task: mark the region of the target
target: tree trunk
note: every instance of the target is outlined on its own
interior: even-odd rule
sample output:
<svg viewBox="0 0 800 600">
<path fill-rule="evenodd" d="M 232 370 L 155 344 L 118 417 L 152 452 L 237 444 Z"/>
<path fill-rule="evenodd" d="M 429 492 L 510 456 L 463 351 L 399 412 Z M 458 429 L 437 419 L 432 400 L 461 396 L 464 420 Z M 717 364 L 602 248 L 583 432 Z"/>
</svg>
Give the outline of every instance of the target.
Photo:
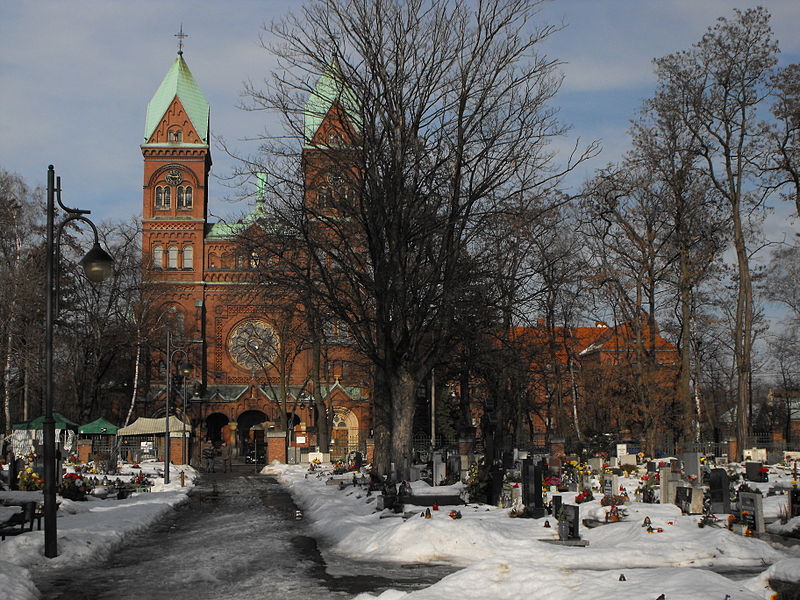
<svg viewBox="0 0 800 600">
<path fill-rule="evenodd" d="M 5 429 L 6 433 L 10 433 L 12 428 L 11 413 L 11 374 L 13 366 L 12 356 L 13 344 L 13 336 L 11 324 L 13 319 L 7 324 L 6 345 L 6 358 L 3 379 L 4 394 L 3 399 L 3 411 L 5 419 Z M 12 316 L 14 311 L 14 303 L 12 303 L 11 310 Z"/>
<path fill-rule="evenodd" d="M 417 385 L 417 381 L 407 369 L 400 367 L 397 372 L 389 375 L 388 379 L 391 396 L 391 461 L 394 466 L 394 472 L 399 480 L 405 480 L 409 478 L 411 461 L 413 420 L 415 409 L 415 392 Z"/>
<path fill-rule="evenodd" d="M 748 440 L 749 429 L 748 414 L 750 395 L 751 347 L 752 319 L 752 286 L 749 268 L 749 263 L 739 205 L 737 201 L 732 206 L 732 215 L 734 223 L 734 241 L 737 258 L 739 281 L 736 314 L 735 345 L 735 354 L 737 373 L 737 407 L 736 434 L 739 458 L 743 456 Z"/>
<path fill-rule="evenodd" d="M 128 427 L 133 412 L 138 391 L 139 371 L 140 365 L 142 344 L 138 342 L 136 349 L 132 391 L 131 402 L 124 421 L 123 427 Z"/>
</svg>

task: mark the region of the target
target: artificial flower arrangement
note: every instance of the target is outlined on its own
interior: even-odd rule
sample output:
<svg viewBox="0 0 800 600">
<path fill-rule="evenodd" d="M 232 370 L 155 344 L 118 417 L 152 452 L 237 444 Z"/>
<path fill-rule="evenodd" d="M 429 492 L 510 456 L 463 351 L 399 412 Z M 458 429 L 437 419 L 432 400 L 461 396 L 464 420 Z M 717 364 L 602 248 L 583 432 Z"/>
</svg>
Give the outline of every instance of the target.
<svg viewBox="0 0 800 600">
<path fill-rule="evenodd" d="M 586 490 L 576 495 L 575 499 L 575 503 L 578 504 L 594 500 L 594 496 L 590 490 Z"/>
</svg>

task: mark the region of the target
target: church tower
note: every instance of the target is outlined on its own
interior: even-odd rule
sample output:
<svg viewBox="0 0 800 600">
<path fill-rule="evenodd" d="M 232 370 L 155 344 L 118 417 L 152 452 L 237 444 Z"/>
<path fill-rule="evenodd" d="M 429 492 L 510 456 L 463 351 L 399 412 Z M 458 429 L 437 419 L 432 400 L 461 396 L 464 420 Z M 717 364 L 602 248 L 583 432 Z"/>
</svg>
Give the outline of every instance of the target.
<svg viewBox="0 0 800 600">
<path fill-rule="evenodd" d="M 212 164 L 209 143 L 209 106 L 183 58 L 183 52 L 179 51 L 177 57 L 147 105 L 143 143 L 141 147 L 144 161 L 143 204 L 143 260 L 147 282 L 158 284 L 156 294 L 169 298 L 170 308 L 185 326 L 184 335 L 199 335 L 202 327 L 204 236 L 207 213 L 208 175 Z"/>
</svg>

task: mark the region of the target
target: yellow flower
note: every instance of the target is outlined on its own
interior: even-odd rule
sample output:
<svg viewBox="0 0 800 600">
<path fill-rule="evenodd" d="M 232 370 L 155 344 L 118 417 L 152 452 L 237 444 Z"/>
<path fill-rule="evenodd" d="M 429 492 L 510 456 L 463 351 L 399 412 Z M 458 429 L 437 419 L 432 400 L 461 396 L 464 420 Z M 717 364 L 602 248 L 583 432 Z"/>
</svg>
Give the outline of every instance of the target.
<svg viewBox="0 0 800 600">
<path fill-rule="evenodd" d="M 27 467 L 25 470 L 26 473 L 33 473 L 33 469 L 31 467 Z"/>
</svg>

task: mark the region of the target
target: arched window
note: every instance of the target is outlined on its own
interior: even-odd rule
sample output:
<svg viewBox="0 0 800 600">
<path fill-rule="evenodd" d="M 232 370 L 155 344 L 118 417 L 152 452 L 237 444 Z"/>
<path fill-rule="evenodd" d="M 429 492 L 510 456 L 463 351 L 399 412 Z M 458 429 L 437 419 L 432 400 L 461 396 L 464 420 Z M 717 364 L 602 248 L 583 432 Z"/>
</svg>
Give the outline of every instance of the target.
<svg viewBox="0 0 800 600">
<path fill-rule="evenodd" d="M 170 188 L 167 186 L 160 186 L 160 185 L 156 187 L 155 194 L 155 208 L 158 210 L 166 210 L 170 208 Z"/>
<path fill-rule="evenodd" d="M 333 190 L 329 187 L 323 187 L 319 189 L 318 198 L 318 209 L 327 209 L 333 207 Z"/>
<path fill-rule="evenodd" d="M 185 246 L 183 249 L 183 270 L 189 270 L 193 269 L 193 250 L 192 246 Z"/>
<path fill-rule="evenodd" d="M 236 268 L 238 269 L 242 269 L 246 268 L 247 261 L 244 255 L 237 255 L 236 260 Z"/>
<path fill-rule="evenodd" d="M 168 132 L 168 143 L 182 143 L 182 131 L 178 129 L 179 130 L 173 130 Z"/>
<path fill-rule="evenodd" d="M 158 246 L 154 246 L 152 250 L 152 267 L 155 269 L 163 269 L 163 249 L 160 245 Z"/>
<path fill-rule="evenodd" d="M 179 186 L 177 189 L 177 208 L 183 210 L 187 210 L 192 208 L 192 190 L 191 186 Z"/>
<path fill-rule="evenodd" d="M 211 252 L 208 256 L 208 267 L 212 269 L 217 268 L 218 268 L 218 258 L 216 254 Z"/>
<path fill-rule="evenodd" d="M 168 269 L 178 269 L 178 248 L 173 246 L 168 248 Z"/>
</svg>

